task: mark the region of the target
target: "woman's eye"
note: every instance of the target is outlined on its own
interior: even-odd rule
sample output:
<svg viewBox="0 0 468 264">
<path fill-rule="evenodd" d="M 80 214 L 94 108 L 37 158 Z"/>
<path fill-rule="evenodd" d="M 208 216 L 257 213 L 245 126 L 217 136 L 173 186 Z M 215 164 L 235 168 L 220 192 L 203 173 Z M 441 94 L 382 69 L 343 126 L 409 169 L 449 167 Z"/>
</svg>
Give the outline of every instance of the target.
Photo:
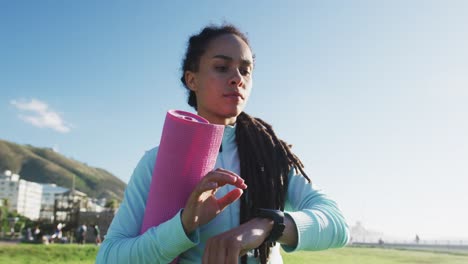
<svg viewBox="0 0 468 264">
<path fill-rule="evenodd" d="M 215 66 L 215 69 L 220 72 L 226 72 L 228 69 L 228 67 L 226 66 Z"/>
<path fill-rule="evenodd" d="M 244 76 L 250 75 L 250 71 L 247 69 L 240 69 L 239 72 Z"/>
</svg>

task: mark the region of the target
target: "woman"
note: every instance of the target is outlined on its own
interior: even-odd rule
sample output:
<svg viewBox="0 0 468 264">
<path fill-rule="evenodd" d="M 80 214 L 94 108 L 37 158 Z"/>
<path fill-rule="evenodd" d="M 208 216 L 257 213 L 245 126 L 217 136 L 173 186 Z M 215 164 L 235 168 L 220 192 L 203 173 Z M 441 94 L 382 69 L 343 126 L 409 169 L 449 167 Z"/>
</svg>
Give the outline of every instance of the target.
<svg viewBox="0 0 468 264">
<path fill-rule="evenodd" d="M 348 228 L 342 215 L 335 203 L 314 187 L 302 169 L 303 165 L 285 142 L 277 138 L 270 125 L 260 119 L 251 117 L 243 112 L 252 88 L 253 55 L 245 35 L 233 26 L 227 25 L 219 27 L 206 27 L 198 34 L 190 38 L 183 65 L 182 82 L 189 92 L 188 103 L 196 109 L 198 114 L 212 123 L 225 125 L 222 146 L 216 162 L 216 169 L 205 176 L 193 191 L 184 208 L 170 220 L 139 234 L 158 148 L 148 151 L 138 164 L 126 189 L 124 200 L 113 221 L 98 254 L 97 263 L 168 263 L 177 257 L 180 263 L 282 263 L 279 245 L 287 252 L 299 250 L 317 250 L 344 246 L 348 240 Z"/>
</svg>

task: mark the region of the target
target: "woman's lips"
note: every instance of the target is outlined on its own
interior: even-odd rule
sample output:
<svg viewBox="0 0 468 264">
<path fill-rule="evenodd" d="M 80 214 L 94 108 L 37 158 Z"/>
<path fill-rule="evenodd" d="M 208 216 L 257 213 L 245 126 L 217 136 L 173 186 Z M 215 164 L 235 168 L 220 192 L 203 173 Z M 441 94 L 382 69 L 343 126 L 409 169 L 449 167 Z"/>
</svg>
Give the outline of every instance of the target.
<svg viewBox="0 0 468 264">
<path fill-rule="evenodd" d="M 239 104 L 242 100 L 243 102 L 243 97 L 239 94 L 225 94 L 224 97 L 225 98 L 230 102 L 237 104 Z"/>
<path fill-rule="evenodd" d="M 224 98 L 225 97 L 231 98 L 244 99 L 242 95 L 240 93 L 236 92 L 234 92 L 230 93 L 224 94 Z"/>
</svg>

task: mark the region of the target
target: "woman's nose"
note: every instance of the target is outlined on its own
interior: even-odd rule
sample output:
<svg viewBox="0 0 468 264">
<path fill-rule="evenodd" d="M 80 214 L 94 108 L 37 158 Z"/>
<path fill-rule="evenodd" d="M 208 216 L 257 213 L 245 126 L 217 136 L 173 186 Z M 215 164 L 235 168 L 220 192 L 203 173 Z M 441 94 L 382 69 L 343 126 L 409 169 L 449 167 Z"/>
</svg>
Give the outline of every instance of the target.
<svg viewBox="0 0 468 264">
<path fill-rule="evenodd" d="M 232 77 L 231 76 L 230 83 L 231 85 L 235 85 L 239 87 L 240 86 L 243 84 L 242 81 L 242 76 L 239 71 L 240 70 L 235 70 Z"/>
</svg>

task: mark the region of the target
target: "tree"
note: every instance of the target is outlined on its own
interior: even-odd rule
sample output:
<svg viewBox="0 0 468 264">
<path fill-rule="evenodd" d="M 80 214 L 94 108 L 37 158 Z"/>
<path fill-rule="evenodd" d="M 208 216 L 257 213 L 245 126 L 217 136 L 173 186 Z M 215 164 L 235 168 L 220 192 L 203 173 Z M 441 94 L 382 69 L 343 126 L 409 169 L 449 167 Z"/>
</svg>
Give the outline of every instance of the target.
<svg viewBox="0 0 468 264">
<path fill-rule="evenodd" d="M 109 200 L 105 205 L 105 207 L 112 210 L 113 211 L 115 211 L 118 207 L 119 205 L 117 200 L 113 199 Z"/>
<path fill-rule="evenodd" d="M 0 206 L 0 229 L 2 236 L 3 237 L 5 233 L 8 229 L 8 218 L 9 212 L 8 208 L 9 204 L 8 199 L 4 199 L 3 202 L 3 206 Z"/>
</svg>

